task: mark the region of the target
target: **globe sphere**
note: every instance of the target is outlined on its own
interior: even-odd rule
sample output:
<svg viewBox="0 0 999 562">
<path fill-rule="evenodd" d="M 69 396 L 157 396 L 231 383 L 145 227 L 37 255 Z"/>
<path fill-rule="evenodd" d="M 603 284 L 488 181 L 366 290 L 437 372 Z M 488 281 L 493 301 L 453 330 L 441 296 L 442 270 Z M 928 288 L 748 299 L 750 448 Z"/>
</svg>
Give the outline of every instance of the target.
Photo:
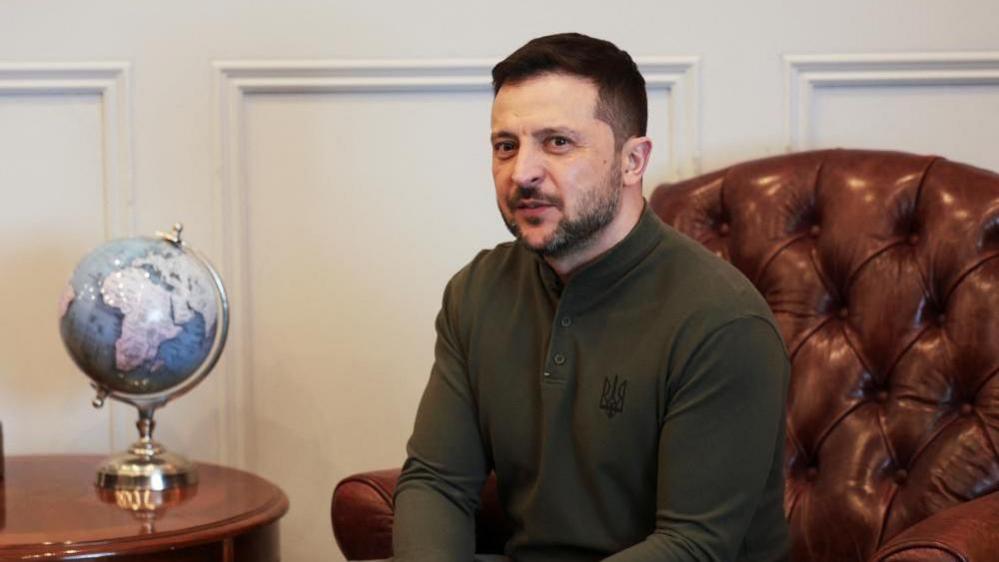
<svg viewBox="0 0 999 562">
<path fill-rule="evenodd" d="M 167 393 L 192 377 L 207 360 L 219 333 L 219 304 L 221 297 L 210 265 L 185 247 L 162 238 L 139 237 L 111 241 L 95 249 L 79 262 L 59 303 L 60 332 L 67 350 L 78 367 L 99 386 L 112 392 L 136 395 Z"/>
</svg>

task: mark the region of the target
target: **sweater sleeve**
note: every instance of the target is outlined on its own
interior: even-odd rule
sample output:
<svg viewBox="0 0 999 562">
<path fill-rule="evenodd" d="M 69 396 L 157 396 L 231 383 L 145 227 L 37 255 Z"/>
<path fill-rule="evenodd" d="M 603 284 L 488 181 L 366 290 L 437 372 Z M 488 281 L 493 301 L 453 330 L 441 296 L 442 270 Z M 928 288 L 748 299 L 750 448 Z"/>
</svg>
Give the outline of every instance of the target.
<svg viewBox="0 0 999 562">
<path fill-rule="evenodd" d="M 782 449 L 786 390 L 790 368 L 781 338 L 769 322 L 757 317 L 740 317 L 713 331 L 696 349 L 682 369 L 680 377 L 668 386 L 668 403 L 659 438 L 656 521 L 654 532 L 641 542 L 606 558 L 607 562 L 637 562 L 644 561 L 677 562 L 698 561 L 729 562 L 737 559 L 752 517 L 763 500 L 767 479 L 781 470 L 777 447 Z"/>
<path fill-rule="evenodd" d="M 478 429 L 475 400 L 469 384 L 466 362 L 455 331 L 456 320 L 451 282 L 445 292 L 444 302 L 436 321 L 435 361 L 418 409 L 414 430 L 407 446 L 407 457 L 395 493 L 395 517 L 393 525 L 393 549 L 395 562 L 467 562 L 472 559 L 475 546 L 474 518 L 479 501 L 479 495 L 487 474 L 487 464 Z"/>
</svg>

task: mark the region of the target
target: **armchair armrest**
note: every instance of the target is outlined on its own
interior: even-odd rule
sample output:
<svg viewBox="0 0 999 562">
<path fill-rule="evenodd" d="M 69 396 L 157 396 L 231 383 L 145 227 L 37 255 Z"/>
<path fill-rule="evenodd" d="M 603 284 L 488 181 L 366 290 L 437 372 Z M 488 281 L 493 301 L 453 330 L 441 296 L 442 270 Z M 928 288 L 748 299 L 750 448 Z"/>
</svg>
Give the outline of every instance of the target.
<svg viewBox="0 0 999 562">
<path fill-rule="evenodd" d="M 341 551 L 348 560 L 388 559 L 392 557 L 392 528 L 394 516 L 394 507 L 393 496 L 400 473 L 400 469 L 390 469 L 352 475 L 339 482 L 334 490 L 331 503 L 331 521 L 334 537 Z"/>
<path fill-rule="evenodd" d="M 392 557 L 392 529 L 394 517 L 394 493 L 401 469 L 388 469 L 357 474 L 344 478 L 334 489 L 331 504 L 331 522 L 335 539 L 341 551 L 348 560 L 388 559 Z M 504 545 L 510 534 L 510 527 L 500 504 L 495 476 L 491 474 L 482 490 L 480 507 L 476 522 L 476 552 L 488 554 L 502 554 Z"/>
<path fill-rule="evenodd" d="M 894 537 L 871 557 L 871 562 L 988 562 L 994 560 L 999 548 L 999 505 L 999 492 L 992 492 L 976 499 L 942 510 L 911 527 Z"/>
</svg>

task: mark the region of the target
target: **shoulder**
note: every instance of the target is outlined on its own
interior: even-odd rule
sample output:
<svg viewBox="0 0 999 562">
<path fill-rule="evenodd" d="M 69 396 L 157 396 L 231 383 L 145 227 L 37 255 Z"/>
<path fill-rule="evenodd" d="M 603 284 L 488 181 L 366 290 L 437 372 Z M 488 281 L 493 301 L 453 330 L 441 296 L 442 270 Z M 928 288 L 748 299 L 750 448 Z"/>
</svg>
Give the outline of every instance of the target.
<svg viewBox="0 0 999 562">
<path fill-rule="evenodd" d="M 468 310 L 476 308 L 491 300 L 498 299 L 507 294 L 528 276 L 537 275 L 537 264 L 533 254 L 515 242 L 511 241 L 499 244 L 493 248 L 481 250 L 474 258 L 452 276 L 445 289 L 444 298 L 444 306 Z"/>
<path fill-rule="evenodd" d="M 682 372 L 690 360 L 707 345 L 730 342 L 732 338 L 753 341 L 765 338 L 782 353 L 786 352 L 778 325 L 767 302 L 747 277 L 734 266 L 711 252 L 702 245 L 663 223 L 661 231 L 661 241 L 646 260 L 647 273 L 641 276 L 643 297 L 656 303 L 658 326 L 652 329 L 660 331 L 668 343 L 664 349 L 669 373 Z"/>
<path fill-rule="evenodd" d="M 769 305 L 750 280 L 738 269 L 697 242 L 667 225 L 661 224 L 662 241 L 653 252 L 650 262 L 654 270 L 655 285 L 663 298 L 680 318 L 703 324 L 703 328 L 709 332 L 737 319 L 745 317 L 757 317 L 776 326 Z"/>
</svg>

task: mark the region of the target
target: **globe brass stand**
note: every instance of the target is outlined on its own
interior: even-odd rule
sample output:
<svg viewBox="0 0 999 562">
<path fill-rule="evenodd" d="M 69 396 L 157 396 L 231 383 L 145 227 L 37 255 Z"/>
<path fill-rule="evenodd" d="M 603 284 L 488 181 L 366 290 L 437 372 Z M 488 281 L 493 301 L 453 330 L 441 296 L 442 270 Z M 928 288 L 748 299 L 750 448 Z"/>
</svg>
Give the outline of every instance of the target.
<svg viewBox="0 0 999 562">
<path fill-rule="evenodd" d="M 151 438 L 155 424 L 153 417 L 154 408 L 140 408 L 139 419 L 136 424 L 140 434 L 140 439 L 131 445 L 126 452 L 110 457 L 103 462 L 97 472 L 97 486 L 109 489 L 129 489 L 162 491 L 177 487 L 190 486 L 198 483 L 197 472 L 193 464 L 182 456 L 164 450 L 162 446 Z"/>
<path fill-rule="evenodd" d="M 134 481 L 128 482 L 122 481 L 121 474 L 116 474 L 113 481 L 102 482 L 103 472 L 98 474 L 97 496 L 103 502 L 117 505 L 121 509 L 131 513 L 140 524 L 140 534 L 149 534 L 155 532 L 155 522 L 168 510 L 195 496 L 197 492 L 197 472 L 189 466 L 178 471 L 164 470 L 168 475 L 187 475 L 194 476 L 181 479 L 166 479 L 164 483 L 174 485 L 168 489 L 158 490 L 137 485 Z M 123 459 L 122 465 L 131 462 L 139 471 L 147 467 L 145 450 L 140 458 L 129 461 Z M 168 456 L 173 456 L 184 461 L 172 453 L 164 453 Z M 132 446 L 132 452 L 143 441 Z"/>
</svg>

